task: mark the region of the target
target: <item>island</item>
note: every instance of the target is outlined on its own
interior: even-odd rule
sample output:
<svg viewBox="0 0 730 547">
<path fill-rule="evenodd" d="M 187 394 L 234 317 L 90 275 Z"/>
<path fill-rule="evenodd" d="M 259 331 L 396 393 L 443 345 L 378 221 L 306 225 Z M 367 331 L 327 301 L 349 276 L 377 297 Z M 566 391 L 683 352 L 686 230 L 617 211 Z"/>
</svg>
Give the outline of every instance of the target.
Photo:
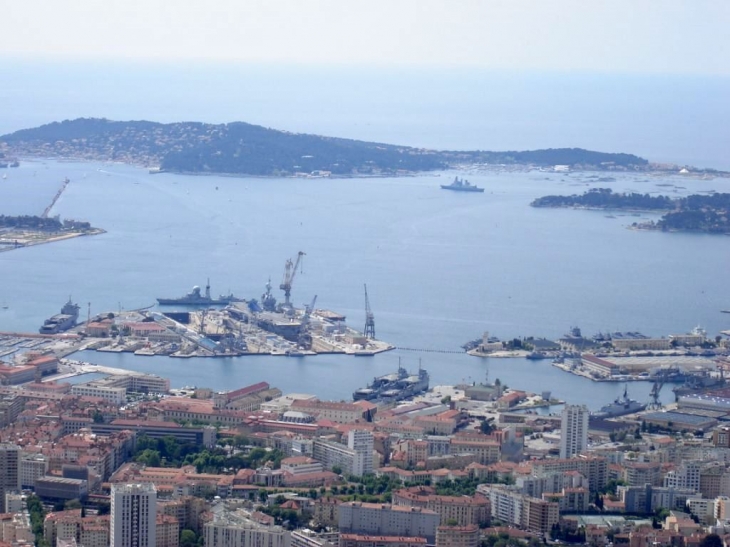
<svg viewBox="0 0 730 547">
<path fill-rule="evenodd" d="M 530 205 L 534 207 L 566 207 L 592 209 L 667 212 L 658 220 L 639 223 L 633 222 L 631 227 L 635 229 L 710 233 L 715 234 L 730 234 L 730 193 L 722 193 L 712 192 L 706 195 L 696 194 L 681 198 L 673 199 L 666 196 L 652 196 L 648 194 L 628 193 L 615 193 L 609 188 L 594 188 L 581 195 L 561 196 L 548 195 L 534 200 Z"/>
<path fill-rule="evenodd" d="M 21 157 L 47 157 L 93 161 L 117 161 L 150 167 L 152 172 L 170 172 L 200 174 L 227 174 L 257 176 L 299 176 L 316 177 L 389 176 L 448 169 L 468 165 L 489 165 L 551 167 L 558 165 L 579 169 L 609 171 L 643 171 L 652 168 L 647 160 L 631 154 L 597 152 L 574 148 L 498 152 L 482 151 L 444 151 L 282 131 L 241 122 L 222 124 L 187 122 L 165 124 L 147 121 L 112 121 L 105 119 L 84 118 L 51 123 L 35 128 L 21 130 L 0 137 L 0 153 Z"/>
</svg>

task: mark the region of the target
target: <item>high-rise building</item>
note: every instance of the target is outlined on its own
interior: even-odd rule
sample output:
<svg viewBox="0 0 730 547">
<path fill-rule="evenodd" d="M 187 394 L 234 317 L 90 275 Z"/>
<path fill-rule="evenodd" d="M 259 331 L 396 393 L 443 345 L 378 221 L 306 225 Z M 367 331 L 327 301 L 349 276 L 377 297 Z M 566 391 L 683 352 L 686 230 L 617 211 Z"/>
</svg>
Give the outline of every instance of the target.
<svg viewBox="0 0 730 547">
<path fill-rule="evenodd" d="M 156 547 L 156 491 L 154 485 L 150 483 L 141 483 L 139 484 L 113 484 L 111 492 L 111 516 L 110 547 Z"/>
<path fill-rule="evenodd" d="M 348 448 L 355 451 L 356 456 L 353 465 L 353 475 L 360 476 L 373 473 L 373 461 L 374 439 L 372 432 L 367 430 L 356 430 L 349 430 L 348 437 Z"/>
<path fill-rule="evenodd" d="M 0 443 L 0 513 L 6 513 L 5 500 L 6 493 L 19 490 L 19 473 L 18 475 L 20 452 L 20 447 L 10 443 Z"/>
<path fill-rule="evenodd" d="M 560 458 L 569 458 L 581 453 L 587 448 L 589 415 L 589 411 L 585 405 L 565 405 L 561 415 L 561 433 Z"/>
<path fill-rule="evenodd" d="M 374 467 L 373 456 L 374 444 L 374 435 L 368 430 L 357 429 L 349 432 L 347 438 L 347 445 L 318 438 L 313 441 L 313 457 L 327 469 L 340 468 L 342 474 L 360 476 L 373 473 Z"/>
</svg>

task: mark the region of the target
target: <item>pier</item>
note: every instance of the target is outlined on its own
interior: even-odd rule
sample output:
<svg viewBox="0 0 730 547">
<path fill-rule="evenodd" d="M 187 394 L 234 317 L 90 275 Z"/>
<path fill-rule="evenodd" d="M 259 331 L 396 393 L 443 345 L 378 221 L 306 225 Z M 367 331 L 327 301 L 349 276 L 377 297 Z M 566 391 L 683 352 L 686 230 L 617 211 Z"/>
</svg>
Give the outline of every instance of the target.
<svg viewBox="0 0 730 547">
<path fill-rule="evenodd" d="M 395 349 L 403 351 L 420 352 L 429 353 L 452 354 L 461 354 L 466 353 L 462 350 L 455 350 L 433 349 L 425 349 L 402 347 L 396 347 Z"/>
<path fill-rule="evenodd" d="M 71 179 L 65 178 L 60 188 L 54 196 L 50 204 L 46 207 L 41 215 L 41 218 L 48 218 L 49 214 L 56 203 L 63 193 L 70 182 Z"/>
</svg>

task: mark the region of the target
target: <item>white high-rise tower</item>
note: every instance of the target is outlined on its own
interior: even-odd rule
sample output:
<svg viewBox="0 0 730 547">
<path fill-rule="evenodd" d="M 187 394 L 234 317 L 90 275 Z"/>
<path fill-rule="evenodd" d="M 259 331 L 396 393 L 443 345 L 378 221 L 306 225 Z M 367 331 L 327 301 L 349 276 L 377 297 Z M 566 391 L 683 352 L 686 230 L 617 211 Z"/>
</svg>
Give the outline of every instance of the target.
<svg viewBox="0 0 730 547">
<path fill-rule="evenodd" d="M 354 429 L 349 431 L 348 436 L 348 448 L 354 450 L 355 454 L 352 473 L 357 476 L 361 476 L 372 473 L 374 469 L 373 457 L 374 443 L 374 438 L 371 431 Z"/>
<path fill-rule="evenodd" d="M 587 447 L 588 436 L 589 412 L 588 408 L 584 405 L 565 405 L 561 415 L 561 433 L 560 458 L 569 458 L 584 451 Z"/>
<path fill-rule="evenodd" d="M 147 483 L 139 484 L 113 484 L 111 491 L 111 516 L 110 547 L 156 547 L 156 490 L 153 484 Z"/>
</svg>

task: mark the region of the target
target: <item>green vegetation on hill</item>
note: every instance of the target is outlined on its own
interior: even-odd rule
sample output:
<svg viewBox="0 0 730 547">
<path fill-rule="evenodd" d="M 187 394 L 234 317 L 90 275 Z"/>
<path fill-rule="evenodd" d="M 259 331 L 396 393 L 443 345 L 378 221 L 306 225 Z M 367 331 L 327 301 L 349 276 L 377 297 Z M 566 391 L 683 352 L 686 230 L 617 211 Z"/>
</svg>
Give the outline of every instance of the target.
<svg viewBox="0 0 730 547">
<path fill-rule="evenodd" d="M 726 234 L 730 232 L 730 193 L 714 193 L 707 195 L 692 195 L 674 200 L 666 196 L 651 196 L 647 194 L 636 194 L 614 193 L 609 189 L 591 189 L 582 195 L 562 196 L 547 196 L 536 199 L 530 204 L 535 207 L 582 207 L 598 209 L 619 209 L 658 211 L 668 211 L 659 220 L 632 224 L 637 228 L 667 231 L 685 231 Z"/>
<path fill-rule="evenodd" d="M 197 173 L 223 173 L 265 176 L 285 176 L 300 173 L 314 175 L 331 173 L 336 176 L 381 175 L 436 170 L 466 164 L 517 164 L 541 166 L 566 165 L 585 168 L 630 170 L 647 168 L 648 160 L 629 154 L 615 154 L 589 151 L 575 148 L 500 152 L 478 151 L 441 151 L 281 131 L 240 122 L 216 125 L 194 122 L 163 124 L 146 121 L 129 121 L 123 122 L 89 118 L 56 122 L 31 129 L 22 130 L 0 137 L 0 144 L 17 155 L 47 156 L 107 161 L 118 161 L 160 167 L 164 170 Z"/>
<path fill-rule="evenodd" d="M 609 188 L 594 188 L 581 195 L 561 196 L 551 195 L 538 198 L 530 204 L 534 207 L 578 207 L 610 209 L 667 210 L 675 209 L 675 203 L 671 198 L 664 196 L 652 196 L 648 194 L 630 193 L 615 193 Z"/>
<path fill-rule="evenodd" d="M 25 215 L 19 216 L 12 216 L 0 215 L 0 228 L 35 230 L 47 232 L 58 232 L 64 230 L 90 230 L 91 226 L 88 222 L 69 220 L 65 220 L 61 221 L 58 217 L 46 218 L 47 217 Z"/>
</svg>

